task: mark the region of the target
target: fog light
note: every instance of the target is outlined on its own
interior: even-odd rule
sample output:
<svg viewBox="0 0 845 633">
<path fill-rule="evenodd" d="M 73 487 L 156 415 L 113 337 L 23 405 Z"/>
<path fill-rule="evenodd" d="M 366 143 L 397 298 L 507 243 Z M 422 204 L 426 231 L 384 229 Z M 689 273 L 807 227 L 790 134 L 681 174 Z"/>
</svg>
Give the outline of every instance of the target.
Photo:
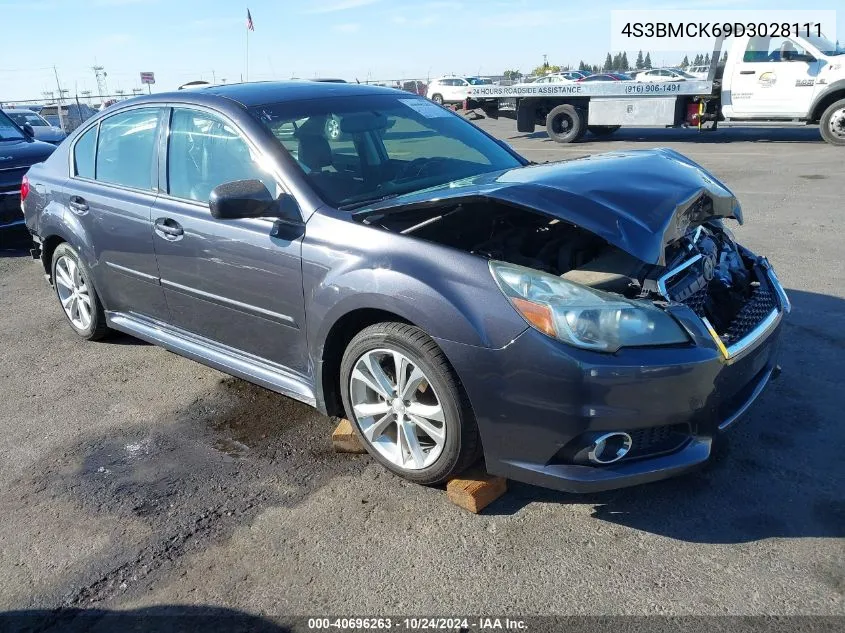
<svg viewBox="0 0 845 633">
<path fill-rule="evenodd" d="M 612 432 L 601 435 L 594 439 L 588 450 L 587 455 L 588 460 L 595 464 L 604 465 L 611 464 L 620 460 L 626 456 L 630 451 L 632 447 L 632 439 L 629 434 L 622 432 Z"/>
</svg>

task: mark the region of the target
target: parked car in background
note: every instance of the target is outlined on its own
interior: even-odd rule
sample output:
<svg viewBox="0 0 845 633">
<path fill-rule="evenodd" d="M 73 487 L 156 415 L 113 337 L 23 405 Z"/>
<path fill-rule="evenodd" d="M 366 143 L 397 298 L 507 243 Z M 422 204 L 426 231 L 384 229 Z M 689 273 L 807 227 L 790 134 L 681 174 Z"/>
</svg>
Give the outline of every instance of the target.
<svg viewBox="0 0 845 633">
<path fill-rule="evenodd" d="M 22 224 L 24 219 L 21 209 L 21 197 L 27 193 L 23 188 L 23 176 L 32 165 L 44 161 L 55 149 L 55 145 L 35 140 L 33 127 L 28 122 L 20 126 L 1 110 L 0 112 L 0 229 Z"/>
<path fill-rule="evenodd" d="M 686 73 L 697 79 L 707 80 L 709 75 L 710 67 L 709 65 L 696 65 L 684 69 Z"/>
<path fill-rule="evenodd" d="M 2 110 L 21 128 L 27 123 L 33 128 L 35 140 L 56 144 L 60 143 L 67 135 L 61 128 L 52 125 L 40 115 L 29 109 L 18 108 Z"/>
<path fill-rule="evenodd" d="M 735 424 L 778 371 L 778 339 L 790 304 L 768 261 L 738 244 L 725 223 L 743 219 L 740 204 L 728 188 L 691 160 L 669 149 L 627 151 L 537 166 L 455 113 L 405 92 L 362 85 L 271 81 L 144 96 L 118 104 L 78 130 L 47 162 L 31 167 L 23 184 L 25 220 L 60 310 L 75 333 L 92 341 L 119 330 L 350 420 L 371 457 L 396 474 L 421 485 L 442 483 L 483 456 L 489 473 L 577 493 L 644 483 L 687 472 L 710 459 L 714 437 Z M 325 135 L 327 116 L 355 141 L 331 141 Z M 86 354 L 69 356 L 67 370 L 85 373 Z"/>
<path fill-rule="evenodd" d="M 69 133 L 74 130 L 86 120 L 97 113 L 91 106 L 84 104 L 74 104 L 62 105 L 62 115 L 60 119 L 58 105 L 46 105 L 40 110 L 39 114 L 53 126 L 58 127 Z"/>
<path fill-rule="evenodd" d="M 632 77 L 624 73 L 597 73 L 578 80 L 580 82 L 609 81 L 631 81 Z"/>
<path fill-rule="evenodd" d="M 426 83 L 422 81 L 418 80 L 412 80 L 403 82 L 402 87 L 403 90 L 419 96 L 426 96 L 428 87 Z"/>
<path fill-rule="evenodd" d="M 439 104 L 463 102 L 469 96 L 469 90 L 472 86 L 483 85 L 493 85 L 492 80 L 478 77 L 443 77 L 432 81 L 427 90 L 426 97 Z"/>
<path fill-rule="evenodd" d="M 650 69 L 637 73 L 634 78 L 636 81 L 655 82 L 684 81 L 696 79 L 696 77 L 680 69 L 674 68 L 664 68 L 662 69 Z"/>
</svg>

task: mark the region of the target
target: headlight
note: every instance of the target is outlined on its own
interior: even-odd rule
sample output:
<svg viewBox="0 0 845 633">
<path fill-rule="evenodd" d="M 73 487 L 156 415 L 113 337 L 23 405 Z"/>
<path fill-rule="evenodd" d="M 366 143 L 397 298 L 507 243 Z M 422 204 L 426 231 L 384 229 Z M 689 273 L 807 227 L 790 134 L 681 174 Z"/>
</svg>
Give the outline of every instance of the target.
<svg viewBox="0 0 845 633">
<path fill-rule="evenodd" d="M 515 308 L 530 325 L 549 336 L 578 347 L 606 352 L 614 352 L 624 346 L 646 346 L 684 343 L 689 340 L 685 332 L 671 316 L 650 303 L 634 301 L 586 287 L 549 274 L 503 262 L 491 261 L 489 265 L 494 279 Z"/>
</svg>

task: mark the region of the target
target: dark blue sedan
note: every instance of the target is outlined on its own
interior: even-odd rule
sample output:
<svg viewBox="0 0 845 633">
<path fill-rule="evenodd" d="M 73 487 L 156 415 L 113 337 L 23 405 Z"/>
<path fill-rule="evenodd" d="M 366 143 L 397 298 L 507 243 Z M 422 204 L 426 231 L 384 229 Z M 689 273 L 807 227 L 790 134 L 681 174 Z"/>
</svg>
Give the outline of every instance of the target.
<svg viewBox="0 0 845 633">
<path fill-rule="evenodd" d="M 329 83 L 287 82 L 232 85 L 136 98 L 116 105 L 80 127 L 47 161 L 30 169 L 25 184 L 25 221 L 67 321 L 79 336 L 95 341 L 117 329 L 314 406 L 322 412 L 350 419 L 373 458 L 395 473 L 421 484 L 440 483 L 484 457 L 488 472 L 573 492 L 599 490 L 656 480 L 687 471 L 709 459 L 712 437 L 733 424 L 777 373 L 777 338 L 789 303 L 768 261 L 737 244 L 725 224 L 742 220 L 740 205 L 727 188 L 695 163 L 670 150 L 633 151 L 536 166 L 462 118 L 422 97 L 381 87 Z"/>
</svg>

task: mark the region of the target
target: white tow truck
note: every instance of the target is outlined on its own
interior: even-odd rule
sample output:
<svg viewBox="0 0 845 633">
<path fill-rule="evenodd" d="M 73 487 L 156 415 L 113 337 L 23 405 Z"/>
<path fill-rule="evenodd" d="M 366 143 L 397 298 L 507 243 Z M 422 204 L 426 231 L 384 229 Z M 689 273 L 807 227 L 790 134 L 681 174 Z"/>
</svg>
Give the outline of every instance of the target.
<svg viewBox="0 0 845 633">
<path fill-rule="evenodd" d="M 544 125 L 553 140 L 562 143 L 578 141 L 588 132 L 605 137 L 623 126 L 695 127 L 714 130 L 720 121 L 796 121 L 819 125 L 822 138 L 831 144 L 845 146 L 845 53 L 826 38 L 815 37 L 733 37 L 725 65 L 718 63 L 725 38 L 716 40 L 708 79 L 658 83 L 633 81 L 581 82 L 566 84 L 517 84 L 510 86 L 476 86 L 472 88 L 467 107 L 483 109 L 491 117 L 514 117 L 519 132 L 534 132 L 537 124 Z"/>
</svg>

